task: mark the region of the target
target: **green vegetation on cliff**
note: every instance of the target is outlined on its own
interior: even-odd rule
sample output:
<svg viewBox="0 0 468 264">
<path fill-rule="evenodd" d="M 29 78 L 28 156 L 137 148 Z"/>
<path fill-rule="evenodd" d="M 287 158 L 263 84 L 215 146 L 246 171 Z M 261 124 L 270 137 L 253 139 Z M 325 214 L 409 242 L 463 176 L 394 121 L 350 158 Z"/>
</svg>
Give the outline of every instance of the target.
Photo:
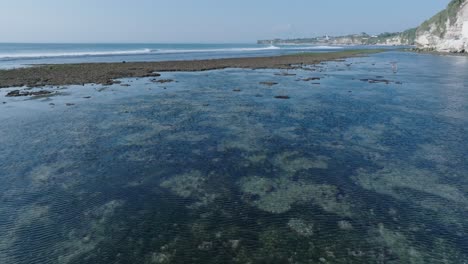
<svg viewBox="0 0 468 264">
<path fill-rule="evenodd" d="M 411 28 L 413 29 L 409 29 L 401 33 L 400 35 L 402 43 L 405 43 L 410 45 L 414 45 L 415 43 L 418 28 Z"/>
<path fill-rule="evenodd" d="M 443 37 L 446 33 L 446 29 L 447 21 L 452 25 L 456 22 L 456 17 L 459 10 L 462 5 L 466 0 L 454 0 L 449 3 L 447 9 L 443 10 L 428 20 L 421 24 L 422 25 L 418 28 L 418 32 L 424 32 L 431 31 L 433 26 L 435 30 L 430 33 L 435 34 L 439 37 Z"/>
<path fill-rule="evenodd" d="M 403 32 L 388 33 L 388 32 L 373 36 L 364 33 L 351 35 L 331 37 L 333 36 L 309 38 L 290 39 L 284 40 L 280 39 L 270 40 L 262 40 L 257 43 L 261 44 L 333 44 L 344 45 L 348 44 L 359 45 L 399 44 L 404 45 L 415 45 L 417 36 L 429 32 L 441 38 L 445 36 L 447 29 L 447 23 L 452 25 L 456 22 L 458 13 L 463 4 L 467 2 L 467 0 L 452 0 L 445 9 L 423 23 L 418 27 L 409 29 Z"/>
</svg>

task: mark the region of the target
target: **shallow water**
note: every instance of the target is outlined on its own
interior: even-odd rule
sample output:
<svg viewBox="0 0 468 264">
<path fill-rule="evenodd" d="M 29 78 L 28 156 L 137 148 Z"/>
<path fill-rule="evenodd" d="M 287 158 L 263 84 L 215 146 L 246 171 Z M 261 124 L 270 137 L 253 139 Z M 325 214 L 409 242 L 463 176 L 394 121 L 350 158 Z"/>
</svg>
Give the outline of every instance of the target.
<svg viewBox="0 0 468 264">
<path fill-rule="evenodd" d="M 329 62 L 302 70 L 289 71 L 293 76 L 278 76 L 279 70 L 250 70 L 230 69 L 197 73 L 166 73 L 160 78 L 176 80 L 172 83 L 156 84 L 146 78 L 122 80 L 130 87 L 89 85 L 53 88 L 58 94 L 49 97 L 29 98 L 3 98 L 10 89 L 0 90 L 0 244 L 0 263 L 13 263 L 468 263 L 468 132 L 468 57 L 444 57 L 395 52 L 390 52 L 365 58 L 355 58 L 342 62 Z M 386 79 L 391 83 L 370 83 L 360 79 Z M 398 72 L 393 74 L 391 62 L 398 62 Z M 278 82 L 272 87 L 259 84 L 266 81 Z M 310 77 L 321 77 L 320 81 L 301 81 Z M 278 99 L 274 96 L 289 96 L 290 99 Z"/>
</svg>

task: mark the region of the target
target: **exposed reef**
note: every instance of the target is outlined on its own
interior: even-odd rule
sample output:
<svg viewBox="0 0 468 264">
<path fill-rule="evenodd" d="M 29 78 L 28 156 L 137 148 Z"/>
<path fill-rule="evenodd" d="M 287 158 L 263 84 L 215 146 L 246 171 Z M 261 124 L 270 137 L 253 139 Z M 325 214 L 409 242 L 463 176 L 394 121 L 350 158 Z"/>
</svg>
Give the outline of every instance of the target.
<svg viewBox="0 0 468 264">
<path fill-rule="evenodd" d="M 103 63 L 64 64 L 56 65 L 40 65 L 32 67 L 6 70 L 0 70 L 0 88 L 25 86 L 32 87 L 50 86 L 94 83 L 110 85 L 120 83 L 114 79 L 130 77 L 158 77 L 161 75 L 155 72 L 176 71 L 203 71 L 230 68 L 239 68 L 262 69 L 266 68 L 287 69 L 293 69 L 299 67 L 293 65 L 316 64 L 325 61 L 341 59 L 350 57 L 363 56 L 375 53 L 383 52 L 383 50 L 349 50 L 345 51 L 324 53 L 303 53 L 299 54 L 267 57 L 234 58 L 224 59 L 181 61 L 147 62 Z M 155 82 L 169 82 L 164 80 L 159 80 L 155 79 Z"/>
<path fill-rule="evenodd" d="M 53 92 L 45 90 L 37 91 L 26 91 L 14 90 L 12 91 L 7 93 L 6 96 L 7 97 L 15 97 L 30 96 L 34 96 L 49 95 L 53 93 Z"/>
</svg>

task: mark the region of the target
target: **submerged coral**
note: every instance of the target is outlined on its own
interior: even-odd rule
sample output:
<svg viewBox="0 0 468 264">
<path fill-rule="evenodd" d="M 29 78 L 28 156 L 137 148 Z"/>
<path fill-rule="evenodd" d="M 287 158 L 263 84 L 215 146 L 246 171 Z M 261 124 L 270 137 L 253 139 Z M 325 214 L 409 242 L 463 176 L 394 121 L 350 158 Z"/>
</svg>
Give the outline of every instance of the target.
<svg viewBox="0 0 468 264">
<path fill-rule="evenodd" d="M 347 230 L 348 231 L 353 229 L 353 228 L 352 224 L 348 221 L 344 220 L 340 221 L 339 220 L 338 225 L 339 229 L 343 230 Z"/>
<path fill-rule="evenodd" d="M 78 228 L 72 229 L 65 235 L 66 239 L 56 246 L 62 250 L 61 255 L 57 258 L 57 263 L 71 263 L 96 249 L 99 244 L 107 239 L 107 229 L 111 227 L 110 223 L 112 218 L 115 214 L 116 210 L 122 207 L 125 202 L 121 200 L 112 200 L 100 206 L 95 207 L 83 213 L 85 222 L 83 220 L 84 225 Z"/>
<path fill-rule="evenodd" d="M 335 186 L 322 184 L 313 184 L 313 183 L 293 181 L 285 178 L 272 179 L 254 176 L 241 179 L 240 183 L 240 187 L 244 195 L 244 200 L 262 210 L 273 213 L 284 213 L 290 210 L 294 204 L 299 204 L 311 201 L 314 204 L 320 206 L 324 211 L 335 213 L 342 215 L 351 215 L 351 207 L 343 201 L 340 201 L 337 197 L 338 190 Z"/>
<path fill-rule="evenodd" d="M 206 180 L 199 171 L 195 171 L 190 173 L 179 175 L 174 176 L 166 180 L 161 183 L 161 187 L 169 189 L 176 194 L 184 198 L 188 198 L 195 195 L 199 194 L 201 192 Z"/>
<path fill-rule="evenodd" d="M 425 255 L 412 245 L 411 241 L 402 233 L 390 230 L 385 227 L 384 224 L 379 224 L 378 227 L 370 232 L 370 242 L 375 243 L 385 248 L 388 253 L 386 255 L 384 252 L 375 257 L 383 263 L 386 263 L 391 260 L 397 258 L 399 263 L 422 264 L 427 263 Z"/>
<path fill-rule="evenodd" d="M 297 219 L 293 218 L 295 219 L 290 219 L 288 223 L 288 227 L 290 228 L 298 234 L 302 236 L 309 237 L 313 235 L 314 233 L 314 227 L 313 223 L 308 223 L 301 219 Z"/>
<path fill-rule="evenodd" d="M 279 168 L 283 170 L 288 173 L 294 173 L 301 170 L 316 169 L 328 169 L 328 164 L 329 158 L 322 156 L 318 156 L 314 158 L 309 158 L 301 156 L 299 152 L 284 152 L 274 157 L 274 164 Z"/>
<path fill-rule="evenodd" d="M 192 172 L 184 174 L 174 176 L 162 182 L 160 185 L 162 187 L 170 190 L 177 195 L 183 198 L 191 198 L 197 200 L 192 206 L 193 207 L 205 206 L 214 201 L 219 195 L 215 193 L 210 193 L 207 189 L 207 177 L 203 175 L 200 171 L 192 171 Z"/>
<path fill-rule="evenodd" d="M 33 225 L 38 223 L 45 225 L 49 220 L 49 213 L 50 207 L 42 205 L 34 204 L 28 205 L 30 206 L 23 207 L 18 210 L 10 210 L 10 212 L 0 211 L 1 215 L 11 214 L 11 211 L 16 212 L 14 220 L 11 225 L 2 225 L 2 232 L 0 232 L 0 260 L 2 260 L 2 263 L 13 263 L 17 262 L 14 255 L 10 254 L 14 252 L 14 246 L 18 243 L 20 239 L 19 234 L 23 229 L 29 228 Z"/>
<path fill-rule="evenodd" d="M 420 192 L 432 195 L 464 206 L 464 207 L 468 206 L 468 200 L 464 193 L 455 186 L 443 183 L 442 176 L 427 170 L 401 164 L 401 166 L 392 166 L 376 172 L 370 173 L 362 170 L 354 178 L 356 183 L 357 183 L 366 189 L 375 191 L 379 193 L 390 195 L 398 199 L 406 199 L 406 196 L 402 196 L 400 190 L 407 189 L 415 191 L 415 195 Z M 416 203 L 421 202 L 417 200 Z"/>
</svg>

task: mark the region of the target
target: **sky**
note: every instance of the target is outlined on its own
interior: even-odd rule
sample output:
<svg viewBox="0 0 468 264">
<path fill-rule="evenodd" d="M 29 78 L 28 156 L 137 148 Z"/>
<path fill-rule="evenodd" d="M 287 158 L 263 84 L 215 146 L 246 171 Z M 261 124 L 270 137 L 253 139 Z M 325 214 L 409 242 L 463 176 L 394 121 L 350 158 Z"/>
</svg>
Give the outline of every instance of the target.
<svg viewBox="0 0 468 264">
<path fill-rule="evenodd" d="M 364 32 L 372 34 L 401 31 L 414 27 L 446 7 L 448 0 L 280 0 L 106 0 L 0 0 L 0 42 L 59 43 L 111 43 L 115 42 L 128 43 L 252 43 L 259 39 L 309 37 L 327 35 L 338 35 Z"/>
</svg>

